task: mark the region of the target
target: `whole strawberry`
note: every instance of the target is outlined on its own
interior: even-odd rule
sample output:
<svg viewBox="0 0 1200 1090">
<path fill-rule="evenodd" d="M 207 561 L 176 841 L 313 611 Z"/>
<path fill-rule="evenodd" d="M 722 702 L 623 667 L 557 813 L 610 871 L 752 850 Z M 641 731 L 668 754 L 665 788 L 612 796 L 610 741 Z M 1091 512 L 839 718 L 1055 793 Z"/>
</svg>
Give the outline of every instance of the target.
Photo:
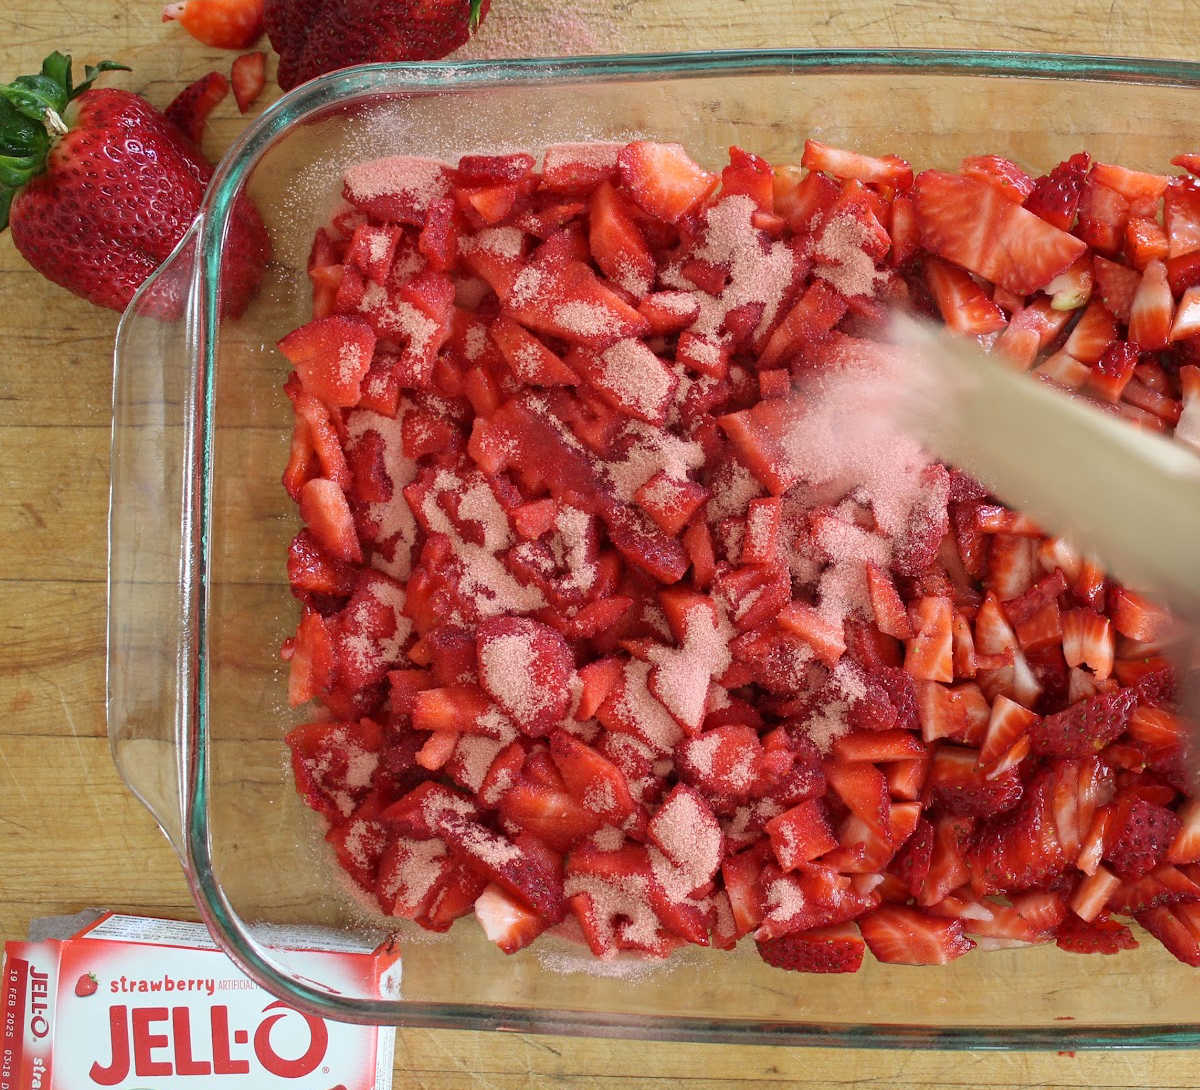
<svg viewBox="0 0 1200 1090">
<path fill-rule="evenodd" d="M 8 225 L 17 249 L 42 275 L 97 305 L 124 310 L 137 289 L 173 250 L 197 214 L 213 170 L 191 139 L 142 97 L 124 90 L 90 88 L 100 71 L 125 67 L 109 61 L 86 69 L 86 81 L 73 86 L 70 57 L 56 52 L 47 58 L 39 75 L 22 77 L 0 88 L 0 138 L 7 168 L 0 176 L 0 230 Z M 229 315 L 240 313 L 257 287 L 269 251 L 266 232 L 255 210 L 244 201 L 235 212 L 225 247 L 222 310 Z"/>
<path fill-rule="evenodd" d="M 265 0 L 264 19 L 269 39 L 280 57 L 277 80 L 284 91 L 324 73 L 362 63 L 440 59 L 463 45 L 490 9 L 490 0 Z"/>
</svg>

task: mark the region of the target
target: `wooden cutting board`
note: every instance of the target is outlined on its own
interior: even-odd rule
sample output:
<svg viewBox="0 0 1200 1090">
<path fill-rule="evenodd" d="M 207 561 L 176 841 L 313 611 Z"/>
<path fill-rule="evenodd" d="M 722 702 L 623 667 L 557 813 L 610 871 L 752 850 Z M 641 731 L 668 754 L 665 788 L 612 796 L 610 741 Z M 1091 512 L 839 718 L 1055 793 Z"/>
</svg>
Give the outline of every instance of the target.
<svg viewBox="0 0 1200 1090">
<path fill-rule="evenodd" d="M 117 315 L 90 306 L 39 278 L 19 259 L 7 235 L 0 239 L 0 771 L 0 939 L 24 938 L 31 918 L 95 905 L 170 915 L 194 915 L 176 859 L 149 816 L 117 779 L 106 746 L 104 708 L 105 528 L 108 480 L 111 350 Z M 468 55 L 540 53 L 619 52 L 699 48 L 898 46 L 1054 50 L 1171 57 L 1200 39 L 1200 7 L 1190 0 L 1082 0 L 1040 7 L 1010 0 L 848 0 L 836 6 L 779 0 L 494 0 L 492 15 Z M 1178 1088 L 1200 1086 L 1200 1057 L 1188 1053 L 1036 1054 L 860 1052 L 583 1040 L 543 1036 L 407 1030 L 398 1035 L 395 1085 L 403 1090 L 540 1090 L 551 1087 L 609 1090 L 680 1087 L 697 1090 L 876 1085 L 892 1090 L 924 1088 L 1105 1087 Z M 204 48 L 161 19 L 157 0 L 7 0 L 0 43 L 0 78 L 37 70 L 44 55 L 57 47 L 91 63 L 108 56 L 134 67 L 108 81 L 138 91 L 162 107 L 187 82 L 212 68 L 227 71 L 232 55 Z M 217 109 L 204 146 L 215 159 L 243 125 L 230 98 Z"/>
</svg>

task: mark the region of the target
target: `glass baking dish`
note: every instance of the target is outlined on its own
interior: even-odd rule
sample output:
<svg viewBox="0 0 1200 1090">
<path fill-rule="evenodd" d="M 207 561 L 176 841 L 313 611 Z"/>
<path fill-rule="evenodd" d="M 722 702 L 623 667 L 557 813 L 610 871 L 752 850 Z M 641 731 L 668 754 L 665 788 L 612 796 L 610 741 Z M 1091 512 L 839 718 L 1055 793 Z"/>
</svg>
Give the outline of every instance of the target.
<svg viewBox="0 0 1200 1090">
<path fill-rule="evenodd" d="M 690 948 L 661 966 L 604 976 L 582 971 L 588 959 L 544 939 L 512 958 L 499 953 L 470 919 L 438 938 L 401 924 L 396 936 L 404 958 L 401 998 L 382 1000 L 339 992 L 327 981 L 305 977 L 260 938 L 263 924 L 317 923 L 380 937 L 387 932 L 346 893 L 311 814 L 293 790 L 281 736 L 306 713 L 287 709 L 279 645 L 297 619 L 283 564 L 297 514 L 279 483 L 291 432 L 291 409 L 279 390 L 288 368 L 272 345 L 306 318 L 311 299 L 305 261 L 313 232 L 337 202 L 340 168 L 353 160 L 400 152 L 453 159 L 467 151 L 539 147 L 554 141 L 651 136 L 683 142 L 699 160 L 717 168 L 733 142 L 777 162 L 796 161 L 806 136 L 876 154 L 895 151 L 918 167 L 954 167 L 967 153 L 1001 153 L 1040 173 L 1078 149 L 1135 168 L 1164 171 L 1172 154 L 1193 150 L 1200 64 L 997 52 L 777 51 L 360 67 L 323 77 L 284 97 L 247 130 L 218 167 L 202 213 L 176 251 L 129 307 L 117 335 L 110 523 L 108 705 L 111 748 L 122 776 L 151 810 L 182 859 L 199 911 L 228 953 L 257 981 L 297 1006 L 349 1021 L 688 1040 L 896 1047 L 993 1048 L 1185 1047 L 1200 1044 L 1200 978 L 1151 940 L 1120 956 L 1079 958 L 1052 946 L 974 954 L 943 968 L 886 967 L 871 961 L 856 975 L 821 977 L 781 972 L 764 965 L 747 940 L 733 954 Z M 270 232 L 275 255 L 260 295 L 239 321 L 218 318 L 222 242 L 233 201 L 245 192 L 257 203 Z"/>
</svg>

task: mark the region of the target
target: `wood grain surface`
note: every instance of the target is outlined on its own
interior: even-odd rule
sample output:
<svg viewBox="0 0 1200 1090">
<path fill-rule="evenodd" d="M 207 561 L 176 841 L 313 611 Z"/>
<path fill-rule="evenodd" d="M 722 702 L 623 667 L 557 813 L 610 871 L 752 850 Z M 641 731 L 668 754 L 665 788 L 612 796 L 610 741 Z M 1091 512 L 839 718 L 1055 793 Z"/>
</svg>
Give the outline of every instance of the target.
<svg viewBox="0 0 1200 1090">
<path fill-rule="evenodd" d="M 177 861 L 149 816 L 116 777 L 105 736 L 104 694 L 105 550 L 112 344 L 117 315 L 90 306 L 43 280 L 25 266 L 6 235 L 0 239 L 0 691 L 0 939 L 23 938 L 32 918 L 93 905 L 194 917 Z M 890 46 L 1056 50 L 1164 57 L 1187 56 L 1200 36 L 1200 5 L 1194 0 L 1069 0 L 1048 6 L 1001 0 L 842 0 L 841 4 L 760 0 L 494 0 L 488 24 L 466 52 L 470 56 L 781 46 L 813 47 Z M 1040 1054 L 861 1052 L 673 1044 L 405 1029 L 398 1036 L 395 1086 L 431 1090 L 538 1090 L 547 1086 L 619 1090 L 676 1085 L 694 1090 L 877 1085 L 895 1090 L 923 1088 L 1109 1087 L 1182 1088 L 1200 1085 L 1200 1057 L 1188 1053 Z M 0 77 L 36 70 L 44 54 L 57 47 L 91 62 L 110 56 L 134 67 L 109 81 L 140 92 L 162 107 L 185 82 L 212 68 L 227 71 L 232 55 L 204 48 L 161 20 L 159 0 L 6 0 L 0 20 Z M 244 125 L 230 98 L 216 111 L 204 145 L 216 157 Z"/>
</svg>

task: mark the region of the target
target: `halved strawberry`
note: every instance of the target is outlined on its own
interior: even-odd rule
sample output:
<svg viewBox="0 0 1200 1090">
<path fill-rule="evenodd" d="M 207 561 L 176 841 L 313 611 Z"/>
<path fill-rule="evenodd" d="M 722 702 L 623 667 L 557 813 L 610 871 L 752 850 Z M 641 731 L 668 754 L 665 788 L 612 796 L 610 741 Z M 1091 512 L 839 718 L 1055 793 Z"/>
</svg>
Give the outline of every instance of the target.
<svg viewBox="0 0 1200 1090">
<path fill-rule="evenodd" d="M 1028 295 L 1044 286 L 1086 252 L 1085 244 L 1008 199 L 993 186 L 973 178 L 937 171 L 925 171 L 916 178 L 916 209 L 923 243 L 930 251 L 1020 295 Z"/>
<path fill-rule="evenodd" d="M 839 925 L 783 935 L 773 939 L 756 941 L 756 946 L 762 959 L 776 968 L 802 972 L 829 973 L 857 972 L 861 965 L 865 943 L 852 922 Z"/>
<path fill-rule="evenodd" d="M 719 177 L 698 167 L 681 144 L 634 141 L 621 149 L 617 158 L 622 184 L 635 202 L 648 214 L 668 223 L 675 223 L 696 209 L 704 199 L 712 193 L 719 183 Z"/>
<path fill-rule="evenodd" d="M 897 906 L 885 906 L 868 913 L 857 921 L 865 942 L 877 960 L 885 963 L 918 965 L 945 964 L 970 951 L 976 944 L 964 935 L 962 921 L 938 918 L 914 909 Z"/>
</svg>

